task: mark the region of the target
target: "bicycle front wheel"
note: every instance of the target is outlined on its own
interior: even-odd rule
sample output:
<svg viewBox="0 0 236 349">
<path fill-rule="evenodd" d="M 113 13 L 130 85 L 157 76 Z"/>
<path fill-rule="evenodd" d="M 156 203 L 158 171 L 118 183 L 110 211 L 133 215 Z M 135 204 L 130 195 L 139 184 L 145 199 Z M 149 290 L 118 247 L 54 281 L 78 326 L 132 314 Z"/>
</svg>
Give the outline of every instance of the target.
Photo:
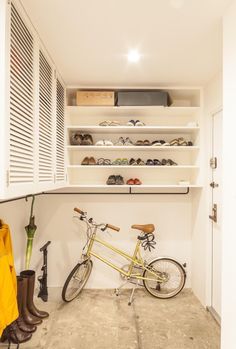
<svg viewBox="0 0 236 349">
<path fill-rule="evenodd" d="M 80 293 L 84 287 L 91 273 L 93 264 L 91 260 L 90 259 L 86 261 L 85 262 L 79 263 L 75 266 L 67 278 L 63 287 L 62 293 L 62 297 L 63 301 L 68 302 L 69 302 L 75 299 Z"/>
<path fill-rule="evenodd" d="M 146 289 L 151 295 L 155 297 L 164 299 L 171 298 L 177 295 L 183 288 L 185 284 L 186 278 L 186 274 L 184 269 L 181 264 L 173 259 L 169 258 L 157 258 L 150 263 L 147 267 L 143 274 L 144 279 L 143 282 Z"/>
</svg>

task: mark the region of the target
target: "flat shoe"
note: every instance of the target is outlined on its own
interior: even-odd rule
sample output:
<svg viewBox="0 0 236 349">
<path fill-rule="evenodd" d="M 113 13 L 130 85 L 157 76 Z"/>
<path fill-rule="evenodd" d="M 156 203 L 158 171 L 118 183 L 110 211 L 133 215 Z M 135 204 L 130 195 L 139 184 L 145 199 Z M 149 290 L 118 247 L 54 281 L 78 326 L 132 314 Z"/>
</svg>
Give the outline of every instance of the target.
<svg viewBox="0 0 236 349">
<path fill-rule="evenodd" d="M 140 185 L 143 183 L 137 178 L 135 178 L 134 181 L 134 185 Z"/>
<path fill-rule="evenodd" d="M 107 146 L 113 146 L 113 142 L 110 140 L 104 140 L 104 145 Z"/>
<path fill-rule="evenodd" d="M 133 146 L 134 144 L 133 143 L 129 138 L 128 136 L 124 141 L 124 145 L 127 146 Z"/>
<path fill-rule="evenodd" d="M 83 137 L 82 143 L 80 144 L 85 145 L 93 145 L 93 139 L 91 135 L 89 134 L 85 134 Z"/>
<path fill-rule="evenodd" d="M 126 184 L 129 185 L 134 185 L 134 179 L 131 179 L 127 180 Z"/>
<path fill-rule="evenodd" d="M 81 165 L 89 165 L 89 157 L 85 157 L 81 163 Z"/>
<path fill-rule="evenodd" d="M 137 140 L 139 141 L 136 141 L 135 145 L 138 146 L 143 146 L 144 144 L 145 143 L 141 140 Z"/>
<path fill-rule="evenodd" d="M 150 144 L 153 146 L 161 146 L 162 145 L 161 141 L 157 140 L 155 141 L 154 141 Z"/>
<path fill-rule="evenodd" d="M 167 160 L 167 164 L 168 164 L 172 166 L 176 166 L 177 164 L 177 163 L 170 159 Z"/>
<path fill-rule="evenodd" d="M 116 143 L 115 142 L 115 146 L 123 146 L 124 145 L 124 141 L 123 137 L 120 137 Z"/>
<path fill-rule="evenodd" d="M 167 160 L 166 159 L 162 159 L 161 164 L 162 165 L 164 166 L 167 165 Z"/>
<path fill-rule="evenodd" d="M 144 140 L 143 144 L 146 146 L 150 146 L 151 144 L 149 140 Z"/>
<path fill-rule="evenodd" d="M 89 165 L 96 165 L 96 161 L 94 157 L 90 157 L 89 160 Z"/>
<path fill-rule="evenodd" d="M 99 158 L 97 161 L 97 165 L 104 165 L 104 163 L 105 159 L 103 158 Z"/>
</svg>

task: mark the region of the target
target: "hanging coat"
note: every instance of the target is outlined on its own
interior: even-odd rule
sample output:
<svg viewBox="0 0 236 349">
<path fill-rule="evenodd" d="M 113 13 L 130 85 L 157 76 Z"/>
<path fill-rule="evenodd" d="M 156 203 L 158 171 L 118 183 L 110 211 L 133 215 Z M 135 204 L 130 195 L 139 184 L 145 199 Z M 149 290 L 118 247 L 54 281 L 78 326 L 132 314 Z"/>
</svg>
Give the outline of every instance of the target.
<svg viewBox="0 0 236 349">
<path fill-rule="evenodd" d="M 19 315 L 18 311 L 17 302 L 17 286 L 16 275 L 14 265 L 12 246 L 10 232 L 8 225 L 3 224 L 0 230 L 0 336 L 6 326 L 10 325 L 13 321 L 17 319 Z"/>
</svg>

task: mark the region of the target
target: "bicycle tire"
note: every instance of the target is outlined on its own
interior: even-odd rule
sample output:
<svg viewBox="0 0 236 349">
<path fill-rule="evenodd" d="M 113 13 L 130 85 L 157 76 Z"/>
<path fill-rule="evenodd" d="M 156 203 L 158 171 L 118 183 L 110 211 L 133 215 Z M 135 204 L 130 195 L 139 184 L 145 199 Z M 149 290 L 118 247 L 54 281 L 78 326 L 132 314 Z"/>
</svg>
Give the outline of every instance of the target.
<svg viewBox="0 0 236 349">
<path fill-rule="evenodd" d="M 152 280 L 152 281 L 143 279 L 144 286 L 149 293 L 153 296 L 157 298 L 166 299 L 174 297 L 181 292 L 185 284 L 186 280 L 186 273 L 184 269 L 180 263 L 175 260 L 171 258 L 164 257 L 160 257 L 155 259 L 148 264 L 147 268 L 152 268 L 152 270 L 162 273 L 166 278 L 168 275 L 168 280 L 162 283 Z M 160 264 L 164 262 L 166 266 L 172 266 L 177 272 L 177 283 L 175 287 L 169 288 L 170 286 L 169 280 L 173 281 L 174 275 L 171 271 L 167 271 L 167 267 L 164 271 L 162 266 Z M 148 272 L 151 278 L 154 275 L 150 273 L 146 269 L 143 274 L 143 278 L 148 277 Z"/>
<path fill-rule="evenodd" d="M 92 262 L 89 258 L 88 260 L 83 262 L 79 262 L 72 270 L 68 276 L 64 284 L 62 291 L 62 297 L 63 301 L 68 302 L 70 302 L 76 298 L 81 292 L 87 282 L 92 270 L 93 264 Z M 83 273 L 82 267 L 85 268 L 84 272 L 82 275 L 81 280 L 79 280 L 79 282 L 78 286 L 74 286 L 74 290 L 71 296 L 70 295 L 70 290 L 73 285 L 74 278 L 75 280 L 75 276 L 81 269 Z"/>
</svg>

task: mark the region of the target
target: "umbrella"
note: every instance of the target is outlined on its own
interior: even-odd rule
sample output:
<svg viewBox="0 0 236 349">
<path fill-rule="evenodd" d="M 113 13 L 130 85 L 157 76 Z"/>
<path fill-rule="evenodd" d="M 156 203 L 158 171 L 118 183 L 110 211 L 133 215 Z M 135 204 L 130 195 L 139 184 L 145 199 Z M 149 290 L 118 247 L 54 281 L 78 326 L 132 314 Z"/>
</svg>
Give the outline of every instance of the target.
<svg viewBox="0 0 236 349">
<path fill-rule="evenodd" d="M 29 223 L 26 227 L 25 225 L 25 230 L 27 234 L 27 244 L 26 251 L 25 268 L 28 269 L 29 269 L 30 262 L 32 253 L 33 241 L 34 237 L 37 227 L 35 224 L 35 218 L 33 214 L 33 209 L 35 198 L 35 196 L 31 194 L 32 198 L 31 209 L 30 214 Z M 26 198 L 26 201 L 28 201 L 28 195 Z"/>
</svg>

